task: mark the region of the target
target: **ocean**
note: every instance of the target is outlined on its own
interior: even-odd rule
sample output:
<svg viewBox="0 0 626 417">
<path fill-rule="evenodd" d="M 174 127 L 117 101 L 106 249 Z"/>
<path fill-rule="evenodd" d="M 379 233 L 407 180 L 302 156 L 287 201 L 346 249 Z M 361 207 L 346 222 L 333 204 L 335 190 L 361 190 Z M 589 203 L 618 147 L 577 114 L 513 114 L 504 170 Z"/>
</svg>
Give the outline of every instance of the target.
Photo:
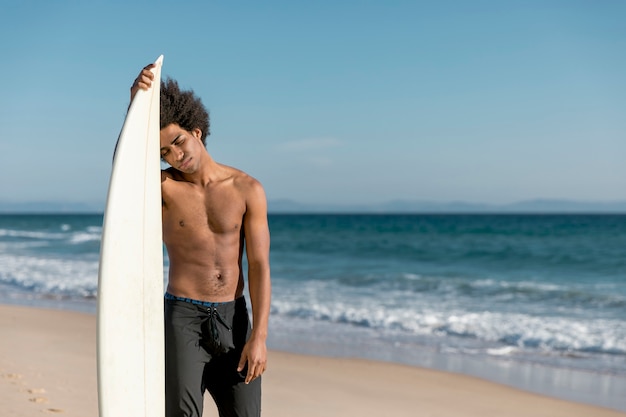
<svg viewBox="0 0 626 417">
<path fill-rule="evenodd" d="M 319 355 L 358 357 L 433 368 L 477 376 L 539 393 L 626 411 L 626 215 L 331 215 L 271 214 L 269 218 L 271 235 L 272 301 L 268 346 L 272 349 Z M 95 313 L 102 214 L 8 215 L 0 215 L 0 302 Z M 164 282 L 169 263 L 165 255 Z"/>
</svg>

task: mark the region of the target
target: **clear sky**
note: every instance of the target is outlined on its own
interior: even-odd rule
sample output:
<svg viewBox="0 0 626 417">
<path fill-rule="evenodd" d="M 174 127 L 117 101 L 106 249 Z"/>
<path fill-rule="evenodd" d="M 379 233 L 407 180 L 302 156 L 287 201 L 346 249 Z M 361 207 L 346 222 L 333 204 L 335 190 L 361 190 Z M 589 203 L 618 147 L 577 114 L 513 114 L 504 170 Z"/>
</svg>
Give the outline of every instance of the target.
<svg viewBox="0 0 626 417">
<path fill-rule="evenodd" d="M 183 88 L 193 88 L 210 110 L 212 127 L 207 147 L 216 160 L 242 169 L 263 182 L 269 199 L 290 199 L 307 203 L 376 203 L 394 199 L 504 203 L 536 198 L 606 201 L 626 199 L 626 2 L 618 0 L 456 1 L 225 1 L 24 1 L 3 2 L 0 18 L 1 86 L 0 91 L 0 129 L 1 161 L 0 200 L 16 202 L 38 200 L 102 203 L 106 197 L 113 149 L 127 110 L 130 85 L 142 67 L 164 54 L 163 74 L 177 79 Z"/>
</svg>

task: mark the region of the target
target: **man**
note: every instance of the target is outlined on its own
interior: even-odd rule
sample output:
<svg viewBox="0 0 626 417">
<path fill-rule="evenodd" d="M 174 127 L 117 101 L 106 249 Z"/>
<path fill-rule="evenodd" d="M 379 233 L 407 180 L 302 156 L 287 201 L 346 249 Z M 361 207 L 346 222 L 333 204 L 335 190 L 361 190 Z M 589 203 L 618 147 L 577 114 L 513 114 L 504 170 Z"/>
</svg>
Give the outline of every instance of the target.
<svg viewBox="0 0 626 417">
<path fill-rule="evenodd" d="M 200 99 L 191 91 L 181 91 L 176 81 L 168 79 L 161 84 L 160 125 L 161 158 L 172 166 L 161 173 L 163 238 L 168 252 L 170 267 L 165 303 L 166 377 L 166 417 L 202 416 L 204 391 L 208 390 L 215 401 L 221 417 L 260 415 L 261 375 L 266 370 L 266 341 L 270 303 L 269 234 L 265 193 L 259 182 L 241 171 L 215 162 L 205 148 L 206 137 L 209 133 L 209 116 Z M 152 63 L 143 69 L 131 87 L 131 100 L 139 89 L 148 89 L 153 83 Z M 242 265 L 244 242 L 248 265 L 248 280 L 253 322 L 251 327 L 243 294 L 244 284 Z"/>
</svg>

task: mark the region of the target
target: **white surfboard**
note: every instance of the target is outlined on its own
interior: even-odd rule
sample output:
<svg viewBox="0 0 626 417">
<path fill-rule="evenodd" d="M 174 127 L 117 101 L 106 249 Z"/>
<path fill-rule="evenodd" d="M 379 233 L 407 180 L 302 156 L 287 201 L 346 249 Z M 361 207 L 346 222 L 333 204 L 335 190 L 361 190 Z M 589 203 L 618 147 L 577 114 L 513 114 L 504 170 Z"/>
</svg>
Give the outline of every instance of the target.
<svg viewBox="0 0 626 417">
<path fill-rule="evenodd" d="M 163 55 L 155 63 L 153 84 L 149 90 L 138 91 L 129 108 L 119 139 L 113 163 L 103 224 L 98 285 L 97 344 L 99 416 L 104 417 L 164 417 L 164 363 L 163 264 L 161 209 L 159 120 L 160 112 L 160 77 Z"/>
</svg>

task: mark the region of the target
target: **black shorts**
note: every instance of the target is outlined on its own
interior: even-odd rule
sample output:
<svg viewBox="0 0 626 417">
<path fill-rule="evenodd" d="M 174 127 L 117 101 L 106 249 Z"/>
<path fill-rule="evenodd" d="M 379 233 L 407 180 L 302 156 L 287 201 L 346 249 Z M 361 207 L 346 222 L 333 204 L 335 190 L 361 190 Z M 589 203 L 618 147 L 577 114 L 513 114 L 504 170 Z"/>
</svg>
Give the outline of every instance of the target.
<svg viewBox="0 0 626 417">
<path fill-rule="evenodd" d="M 261 378 L 256 378 L 248 384 L 244 383 L 247 367 L 238 373 L 237 368 L 243 347 L 250 335 L 251 329 L 245 298 L 241 297 L 234 301 L 225 303 L 208 303 L 187 299 L 183 299 L 166 294 L 165 303 L 166 406 L 166 417 L 202 417 L 204 391 L 209 391 L 217 406 L 220 417 L 260 417 L 261 395 Z"/>
</svg>

